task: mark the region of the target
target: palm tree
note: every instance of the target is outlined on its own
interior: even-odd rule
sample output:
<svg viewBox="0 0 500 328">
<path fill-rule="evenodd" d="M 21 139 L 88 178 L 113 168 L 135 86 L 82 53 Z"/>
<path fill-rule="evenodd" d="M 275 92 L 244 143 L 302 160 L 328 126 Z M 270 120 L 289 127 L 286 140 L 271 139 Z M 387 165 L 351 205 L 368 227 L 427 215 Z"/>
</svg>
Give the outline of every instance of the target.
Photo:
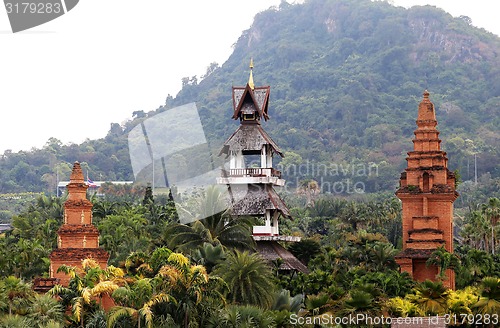
<svg viewBox="0 0 500 328">
<path fill-rule="evenodd" d="M 367 216 L 370 214 L 365 204 L 354 201 L 349 201 L 343 208 L 339 215 L 339 219 L 353 232 L 357 231 L 359 226 L 367 221 Z"/>
<path fill-rule="evenodd" d="M 446 270 L 450 269 L 454 270 L 456 268 L 460 265 L 460 259 L 456 255 L 449 252 L 442 246 L 436 249 L 436 250 L 432 252 L 429 258 L 426 263 L 427 266 L 434 265 L 438 267 L 438 273 L 437 278 L 442 279 L 440 280 L 446 279 Z"/>
<path fill-rule="evenodd" d="M 474 210 L 466 215 L 465 221 L 467 222 L 464 226 L 464 228 L 461 234 L 464 238 L 464 240 L 468 242 L 470 246 L 477 249 L 481 249 L 489 253 L 491 245 L 491 223 L 488 219 L 484 213 L 478 210 Z"/>
<path fill-rule="evenodd" d="M 482 281 L 480 287 L 480 298 L 472 307 L 478 313 L 483 315 L 488 314 L 500 314 L 500 278 L 492 277 L 485 277 Z"/>
<path fill-rule="evenodd" d="M 107 313 L 102 309 L 97 309 L 88 315 L 86 322 L 85 328 L 106 328 L 107 326 Z M 48 327 L 42 327 L 45 328 L 50 328 Z"/>
<path fill-rule="evenodd" d="M 36 211 L 41 214 L 42 218 L 47 219 L 52 218 L 61 221 L 63 217 L 64 212 L 64 208 L 63 204 L 64 198 L 41 195 L 41 196 L 37 198 L 36 207 Z"/>
<path fill-rule="evenodd" d="M 127 285 L 119 288 L 113 292 L 112 297 L 118 305 L 112 308 L 108 320 L 108 327 L 113 327 L 117 320 L 125 316 L 132 318 L 134 322 L 137 322 L 137 327 L 141 328 L 141 317 L 144 317 L 146 324 L 149 328 L 152 324 L 152 317 L 149 313 L 151 305 L 149 303 L 153 295 L 153 287 L 149 278 L 135 280 L 131 285 Z"/>
<path fill-rule="evenodd" d="M 320 293 L 316 295 L 308 295 L 304 301 L 305 309 L 305 313 L 304 311 L 305 316 L 314 317 L 320 316 L 320 315 L 328 313 L 332 314 L 337 308 L 337 302 L 331 299 L 329 295 L 325 293 Z"/>
<path fill-rule="evenodd" d="M 202 320 L 203 314 L 208 308 L 211 301 L 219 305 L 224 302 L 224 298 L 215 290 L 215 284 L 222 282 L 217 277 L 208 275 L 205 268 L 201 265 L 192 265 L 187 257 L 179 253 L 172 253 L 168 259 L 168 263 L 161 268 L 152 280 L 153 287 L 157 293 L 161 292 L 170 296 L 173 301 L 163 303 L 164 313 L 170 314 L 176 323 L 181 325 L 187 328 L 192 320 Z"/>
<path fill-rule="evenodd" d="M 390 297 L 400 296 L 402 297 L 410 292 L 410 291 L 414 286 L 414 281 L 408 273 L 404 272 L 402 273 L 397 270 L 386 270 L 382 271 L 373 271 L 367 272 L 358 278 L 355 278 L 353 282 L 354 285 L 363 284 L 373 284 L 377 286 L 384 294 Z"/>
<path fill-rule="evenodd" d="M 350 292 L 348 297 L 344 300 L 341 312 L 343 315 L 352 314 L 367 314 L 372 315 L 377 313 L 378 304 L 376 304 L 376 300 L 370 292 L 362 290 L 355 289 Z"/>
<path fill-rule="evenodd" d="M 19 278 L 30 278 L 45 271 L 48 269 L 49 263 L 47 257 L 49 253 L 48 249 L 44 248 L 38 239 L 28 239 L 20 238 L 17 244 L 16 255 L 17 268 L 14 270 Z"/>
<path fill-rule="evenodd" d="M 124 261 L 129 254 L 133 251 L 146 251 L 150 247 L 151 241 L 150 235 L 147 230 L 148 223 L 143 213 L 140 212 L 140 208 L 135 209 L 127 209 L 122 211 L 118 214 L 108 215 L 105 220 L 99 221 L 98 228 L 103 237 L 101 242 L 103 246 L 110 254 L 110 263 L 116 264 Z"/>
<path fill-rule="evenodd" d="M 207 273 L 211 273 L 215 265 L 226 258 L 226 254 L 222 245 L 221 244 L 215 246 L 209 243 L 204 243 L 201 247 L 196 249 L 191 255 L 193 261 L 198 264 L 205 266 Z"/>
<path fill-rule="evenodd" d="M 469 249 L 465 255 L 461 259 L 462 265 L 457 268 L 457 285 L 465 286 L 477 283 L 484 277 L 492 274 L 495 266 L 494 260 L 491 254 L 489 254 L 484 251 L 476 249 Z"/>
<path fill-rule="evenodd" d="M 231 305 L 223 309 L 212 314 L 206 325 L 207 328 L 259 328 L 276 327 L 271 313 L 255 306 L 245 305 Z"/>
<path fill-rule="evenodd" d="M 419 307 L 414 303 L 407 298 L 403 298 L 398 296 L 398 297 L 391 298 L 385 302 L 385 308 L 389 314 L 393 317 L 404 317 L 423 316 L 425 315 Z"/>
<path fill-rule="evenodd" d="M 33 326 L 33 322 L 32 322 L 27 318 L 23 316 L 15 314 L 16 315 L 8 315 L 0 318 L 0 327 L 5 328 L 32 328 Z"/>
<path fill-rule="evenodd" d="M 250 249 L 254 247 L 254 242 L 251 235 L 251 220 L 242 218 L 236 218 L 229 216 L 228 211 L 210 216 L 202 220 L 198 220 L 189 225 L 181 224 L 173 224 L 166 232 L 165 240 L 169 240 L 169 246 L 173 249 L 177 249 L 189 253 L 193 250 L 203 246 L 204 243 L 209 243 L 215 246 L 220 244 L 226 247 L 236 247 L 246 249 Z"/>
<path fill-rule="evenodd" d="M 355 281 L 352 286 L 351 290 L 343 300 L 339 314 L 343 316 L 363 314 L 371 317 L 381 315 L 381 309 L 382 305 L 385 301 L 384 296 L 379 287 L 371 283 L 366 283 L 359 281 Z"/>
<path fill-rule="evenodd" d="M 44 325 L 39 327 L 42 328 L 65 328 L 64 323 L 61 323 L 57 321 L 51 320 L 50 320 Z M 88 328 L 94 328 L 94 326 L 90 326 L 89 324 Z M 103 328 L 105 328 L 105 326 L 100 326 Z"/>
<path fill-rule="evenodd" d="M 96 199 L 91 199 L 93 206 L 92 213 L 95 218 L 102 219 L 109 215 L 117 214 L 117 209 L 119 205 L 118 203 L 104 200 L 100 200 Z"/>
<path fill-rule="evenodd" d="M 275 297 L 275 299 L 271 309 L 275 311 L 281 311 L 285 310 L 289 312 L 296 313 L 301 309 L 304 299 L 303 295 L 299 294 L 293 297 L 291 297 L 289 290 L 282 289 Z"/>
<path fill-rule="evenodd" d="M 30 307 L 30 312 L 28 316 L 30 318 L 40 326 L 40 327 L 47 324 L 51 322 L 63 323 L 64 315 L 64 311 L 63 307 L 57 300 L 52 297 L 48 295 L 36 295 L 36 296 Z"/>
<path fill-rule="evenodd" d="M 101 269 L 95 260 L 91 259 L 86 259 L 82 261 L 82 269 L 70 266 L 63 265 L 58 268 L 58 272 L 63 272 L 70 276 L 69 286 L 65 287 L 58 285 L 54 286 L 47 294 L 51 296 L 60 296 L 64 306 L 71 306 L 71 310 L 75 321 L 80 323 L 83 328 L 85 315 L 95 302 L 95 300 L 102 300 L 102 297 L 109 296 L 119 287 L 118 283 L 123 283 L 124 272 L 120 269 L 109 265 L 106 269 Z"/>
<path fill-rule="evenodd" d="M 272 281 L 272 271 L 264 260 L 256 253 L 250 253 L 246 251 L 241 252 L 236 250 L 227 254 L 227 258 L 216 266 L 214 270 L 214 274 L 219 276 L 226 282 L 229 287 L 229 291 L 227 294 L 228 299 L 237 304 L 257 305 L 263 308 L 268 308 L 272 303 L 274 291 L 274 285 Z"/>
<path fill-rule="evenodd" d="M 2 303 L 4 303 L 8 310 L 8 315 L 17 314 L 25 314 L 27 311 L 31 302 L 33 299 L 35 294 L 32 289 L 30 283 L 26 283 L 20 279 L 12 276 L 10 276 L 0 281 L 0 300 L 3 299 Z"/>
<path fill-rule="evenodd" d="M 449 313 L 458 317 L 461 315 L 472 314 L 472 306 L 478 301 L 477 289 L 469 286 L 462 290 L 450 291 L 448 299 L 448 305 Z"/>
<path fill-rule="evenodd" d="M 154 250 L 149 259 L 147 262 L 154 274 L 153 276 L 156 275 L 163 266 L 169 263 L 169 259 L 172 253 L 172 252 L 169 248 L 165 247 L 159 247 Z"/>
<path fill-rule="evenodd" d="M 148 254 L 143 252 L 139 251 L 137 252 L 133 252 L 126 258 L 125 262 L 125 266 L 128 275 L 135 276 L 137 275 L 142 276 L 154 276 L 153 271 L 148 263 L 150 258 Z"/>
<path fill-rule="evenodd" d="M 178 221 L 175 205 L 170 204 L 162 205 L 157 204 L 153 203 L 149 203 L 151 204 L 144 206 L 145 212 L 145 216 L 147 219 L 151 228 L 155 228 L 150 232 L 154 233 L 156 229 L 157 231 L 159 226 Z"/>
<path fill-rule="evenodd" d="M 446 313 L 447 309 L 447 301 L 449 292 L 443 285 L 441 281 L 435 282 L 429 280 L 425 280 L 417 285 L 414 289 L 415 294 L 410 296 L 410 301 L 417 305 L 426 315 L 438 315 Z"/>
<path fill-rule="evenodd" d="M 393 269 L 397 267 L 395 261 L 395 255 L 399 252 L 389 243 L 376 242 L 373 247 L 369 248 L 369 255 L 370 261 L 374 266 L 376 271 L 383 271 L 389 269 Z"/>
<path fill-rule="evenodd" d="M 213 305 L 218 306 L 225 301 L 223 297 L 218 291 L 217 284 L 223 285 L 223 280 L 215 276 L 208 276 L 205 266 L 199 264 L 207 262 L 218 262 L 224 255 L 221 244 L 215 247 L 207 243 L 199 254 L 199 257 L 193 256 L 198 261 L 199 265 L 193 265 L 188 258 L 179 253 L 174 253 L 166 247 L 157 248 L 150 256 L 144 253 L 133 253 L 127 258 L 126 265 L 128 271 L 136 275 L 136 280 L 116 290 L 112 295 L 118 306 L 112 309 L 109 321 L 113 324 L 121 318 L 127 317 L 137 325 L 141 325 L 144 321 L 148 326 L 152 324 L 164 324 L 175 322 L 180 325 L 185 326 L 194 320 L 203 321 L 203 317 L 211 313 Z"/>
<path fill-rule="evenodd" d="M 495 254 L 495 250 L 497 242 L 495 228 L 497 224 L 500 219 L 500 198 L 489 198 L 489 199 L 487 204 L 483 204 L 482 208 L 482 212 L 488 220 L 491 227 L 491 250 L 492 254 Z"/>
<path fill-rule="evenodd" d="M 320 254 L 321 250 L 321 246 L 319 242 L 313 239 L 309 238 L 303 238 L 301 241 L 294 243 L 288 248 L 292 253 L 295 256 L 303 263 L 308 266 L 309 261 L 319 254 Z"/>
<path fill-rule="evenodd" d="M 143 252 L 132 252 L 127 258 L 125 262 L 125 266 L 127 270 L 128 275 L 135 276 L 141 278 L 146 277 L 153 278 L 159 271 L 164 265 L 168 264 L 168 260 L 172 252 L 169 248 L 165 247 L 158 247 L 150 255 Z"/>
<path fill-rule="evenodd" d="M 182 209 L 190 218 L 190 224 L 174 224 L 165 231 L 164 240 L 167 241 L 170 248 L 179 250 L 185 253 L 189 253 L 193 250 L 200 247 L 206 242 L 215 245 L 221 244 L 226 247 L 236 247 L 246 249 L 253 248 L 254 244 L 251 234 L 251 219 L 235 218 L 231 216 L 227 204 L 225 193 L 219 188 L 213 186 L 208 188 L 204 191 L 203 195 L 193 200 L 190 208 L 194 208 L 193 213 L 189 213 L 186 209 Z"/>
</svg>

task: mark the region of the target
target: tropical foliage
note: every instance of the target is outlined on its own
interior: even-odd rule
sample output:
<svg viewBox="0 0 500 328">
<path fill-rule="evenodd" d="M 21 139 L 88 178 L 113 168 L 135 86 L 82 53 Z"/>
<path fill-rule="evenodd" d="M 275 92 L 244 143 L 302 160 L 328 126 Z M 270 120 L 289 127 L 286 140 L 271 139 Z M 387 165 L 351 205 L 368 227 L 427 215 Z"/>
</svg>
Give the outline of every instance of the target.
<svg viewBox="0 0 500 328">
<path fill-rule="evenodd" d="M 416 284 L 407 274 L 400 273 L 393 257 L 398 253 L 399 238 L 393 238 L 401 228 L 398 203 L 389 198 L 345 200 L 332 196 L 320 196 L 306 208 L 307 194 L 287 195 L 295 221 L 283 221 L 282 230 L 307 237 L 288 248 L 308 265 L 310 274 L 295 273 L 290 275 L 277 270 L 274 264 L 265 262 L 250 248 L 241 247 L 250 234 L 247 220 L 224 221 L 233 232 L 227 243 L 220 237 L 201 239 L 184 248 L 179 241 L 197 240 L 196 236 L 220 236 L 215 223 L 225 219 L 218 214 L 209 220 L 180 226 L 169 200 L 137 198 L 134 203 L 94 198 L 95 221 L 101 230 L 101 245 L 111 253 L 110 265 L 107 269 L 101 269 L 91 260 L 86 260 L 80 268 L 64 266 L 60 269 L 71 276 L 69 287 L 56 286 L 46 295 L 34 295 L 29 282 L 32 276 L 47 274 L 47 266 L 34 270 L 21 262 L 30 258 L 7 253 L 3 257 L 4 263 L 21 263 L 13 267 L 4 266 L 0 288 L 0 319 L 7 325 L 29 325 L 38 321 L 41 327 L 50 326 L 61 327 L 65 326 L 152 327 L 170 326 L 189 327 L 195 325 L 211 327 L 265 326 L 290 327 L 292 315 L 318 321 L 323 315 L 340 316 L 356 315 L 377 316 L 386 315 L 403 316 L 479 314 L 492 315 L 498 311 L 499 298 L 497 289 L 500 272 L 497 250 L 487 252 L 478 244 L 470 244 L 466 238 L 458 242 L 454 255 L 438 248 L 428 262 L 440 269 L 437 282 L 428 281 Z M 60 201 L 43 196 L 13 221 L 14 228 L 0 239 L 2 247 L 17 245 L 14 241 L 24 240 L 27 245 L 45 245 L 47 253 L 55 242 L 55 234 L 45 234 L 56 217 L 60 221 Z M 447 270 L 455 270 L 458 290 L 446 290 L 440 281 Z M 491 219 L 491 205 L 497 202 L 492 199 L 464 216 L 482 215 Z M 106 312 L 101 307 L 111 299 L 113 307 Z M 32 249 L 26 245 L 26 253 L 31 254 Z M 127 232 L 119 238 L 121 231 Z"/>
</svg>

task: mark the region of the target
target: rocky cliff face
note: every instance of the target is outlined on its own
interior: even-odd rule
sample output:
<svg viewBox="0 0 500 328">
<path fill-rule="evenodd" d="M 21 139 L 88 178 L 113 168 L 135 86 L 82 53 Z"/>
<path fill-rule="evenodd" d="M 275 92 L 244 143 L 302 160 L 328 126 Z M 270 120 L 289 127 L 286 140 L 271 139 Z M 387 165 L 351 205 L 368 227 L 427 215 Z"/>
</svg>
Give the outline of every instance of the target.
<svg viewBox="0 0 500 328">
<path fill-rule="evenodd" d="M 489 44 L 479 39 L 477 36 L 463 33 L 459 27 L 458 22 L 452 21 L 445 26 L 442 22 L 436 19 L 428 19 L 420 17 L 416 18 L 409 18 L 408 25 L 417 40 L 412 53 L 412 59 L 417 61 L 424 56 L 429 56 L 429 53 L 439 53 L 439 57 L 447 63 L 461 62 L 465 63 L 476 62 L 486 60 L 493 60 L 499 57 L 498 47 L 493 47 Z"/>
</svg>

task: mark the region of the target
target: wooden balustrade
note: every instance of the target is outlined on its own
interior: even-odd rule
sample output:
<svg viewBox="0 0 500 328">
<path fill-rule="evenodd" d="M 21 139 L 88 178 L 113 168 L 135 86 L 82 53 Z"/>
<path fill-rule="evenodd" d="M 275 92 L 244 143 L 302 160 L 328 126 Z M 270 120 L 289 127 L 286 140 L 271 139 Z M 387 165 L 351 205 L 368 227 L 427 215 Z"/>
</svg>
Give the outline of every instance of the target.
<svg viewBox="0 0 500 328">
<path fill-rule="evenodd" d="M 268 176 L 281 178 L 281 172 L 273 168 L 238 168 L 236 169 L 222 170 L 222 176 L 225 177 L 264 177 Z"/>
</svg>

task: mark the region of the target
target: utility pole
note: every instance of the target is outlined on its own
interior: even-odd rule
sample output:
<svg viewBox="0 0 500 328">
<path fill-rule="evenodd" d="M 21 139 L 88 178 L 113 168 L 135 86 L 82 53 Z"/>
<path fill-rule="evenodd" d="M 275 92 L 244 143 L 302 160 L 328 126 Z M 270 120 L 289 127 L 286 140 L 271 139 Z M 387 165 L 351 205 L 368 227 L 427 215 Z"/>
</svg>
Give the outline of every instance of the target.
<svg viewBox="0 0 500 328">
<path fill-rule="evenodd" d="M 59 197 L 59 190 L 58 186 L 59 182 L 59 167 L 56 163 L 56 197 Z"/>
<path fill-rule="evenodd" d="M 476 186 L 477 184 L 477 156 L 478 155 L 474 154 L 474 169 L 475 181 Z"/>
</svg>

